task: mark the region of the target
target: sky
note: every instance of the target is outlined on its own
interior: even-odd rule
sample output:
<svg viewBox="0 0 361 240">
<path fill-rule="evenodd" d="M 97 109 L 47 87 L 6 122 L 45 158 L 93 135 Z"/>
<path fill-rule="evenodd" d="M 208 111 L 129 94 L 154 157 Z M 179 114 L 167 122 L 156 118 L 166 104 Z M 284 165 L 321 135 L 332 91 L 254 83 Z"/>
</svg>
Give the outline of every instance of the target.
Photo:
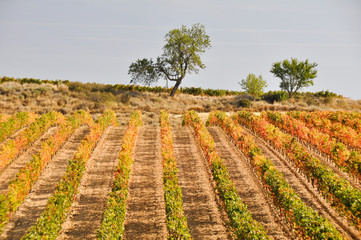
<svg viewBox="0 0 361 240">
<path fill-rule="evenodd" d="M 315 91 L 328 90 L 353 99 L 361 99 L 361 0 L 355 0 L 189 0 L 0 0 L 0 76 L 20 78 L 24 77 L 54 80 L 58 79 L 83 82 L 93 82 L 109 84 L 129 84 L 130 80 L 128 73 L 129 65 L 139 59 L 161 56 L 164 44 L 164 36 L 171 30 L 185 25 L 189 27 L 196 23 L 204 24 L 213 46 L 201 55 L 206 67 L 197 74 L 187 75 L 180 86 L 220 89 L 241 90 L 239 82 L 250 73 L 261 75 L 268 85 L 267 90 L 279 90 L 280 79 L 276 78 L 270 71 L 274 62 L 295 58 L 317 63 L 318 76 L 314 81 L 314 86 L 306 88 L 303 91 Z M 159 80 L 156 85 L 165 86 L 165 80 Z"/>
</svg>

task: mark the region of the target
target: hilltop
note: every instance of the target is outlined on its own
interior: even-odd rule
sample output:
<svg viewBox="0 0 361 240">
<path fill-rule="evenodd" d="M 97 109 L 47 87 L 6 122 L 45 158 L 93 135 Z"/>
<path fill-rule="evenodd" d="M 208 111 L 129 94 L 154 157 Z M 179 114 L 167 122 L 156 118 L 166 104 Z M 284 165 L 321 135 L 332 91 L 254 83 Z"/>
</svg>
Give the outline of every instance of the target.
<svg viewBox="0 0 361 240">
<path fill-rule="evenodd" d="M 159 87 L 146 87 L 131 85 L 114 85 L 94 83 L 85 83 L 56 80 L 42 80 L 30 78 L 17 78 L 1 77 L 0 82 L 0 108 L 2 113 L 10 114 L 20 111 L 30 111 L 38 113 L 42 113 L 54 110 L 67 114 L 75 110 L 83 109 L 92 113 L 102 112 L 106 109 L 111 109 L 117 112 L 131 112 L 135 110 L 140 110 L 144 112 L 158 112 L 163 109 L 171 113 L 180 114 L 192 109 L 201 112 L 209 112 L 215 110 L 220 110 L 230 112 L 246 109 L 252 111 L 263 111 L 268 110 L 285 111 L 296 110 L 305 111 L 328 110 L 344 110 L 361 111 L 361 100 L 352 100 L 327 91 L 323 91 L 315 93 L 299 93 L 292 99 L 286 99 L 281 91 L 272 91 L 265 93 L 261 100 L 255 100 L 247 94 L 237 91 L 191 88 L 181 88 L 173 98 L 169 96 L 170 89 Z"/>
</svg>

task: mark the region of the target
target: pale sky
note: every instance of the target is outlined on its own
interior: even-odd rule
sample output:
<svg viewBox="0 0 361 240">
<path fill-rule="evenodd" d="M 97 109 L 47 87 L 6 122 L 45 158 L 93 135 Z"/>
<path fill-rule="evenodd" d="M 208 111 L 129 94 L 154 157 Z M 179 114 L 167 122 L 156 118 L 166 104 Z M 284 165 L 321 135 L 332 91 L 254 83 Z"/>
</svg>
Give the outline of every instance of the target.
<svg viewBox="0 0 361 240">
<path fill-rule="evenodd" d="M 117 84 L 128 84 L 131 78 L 127 73 L 130 64 L 140 58 L 155 58 L 161 54 L 165 35 L 170 30 L 185 25 L 189 27 L 195 23 L 204 24 L 213 46 L 201 56 L 207 68 L 196 74 L 186 76 L 181 86 L 188 86 L 219 89 L 241 90 L 238 83 L 250 73 L 261 74 L 268 84 L 267 90 L 279 90 L 279 79 L 269 72 L 274 62 L 292 58 L 318 63 L 318 77 L 314 80 L 315 86 L 303 90 L 308 91 L 328 90 L 355 99 L 361 99 L 361 0 L 195 0 L 32 0 L 0 0 L 0 76 L 19 77 L 29 77 L 54 80 L 59 79 L 63 80 Z M 159 80 L 158 85 L 165 86 L 165 80 Z"/>
</svg>

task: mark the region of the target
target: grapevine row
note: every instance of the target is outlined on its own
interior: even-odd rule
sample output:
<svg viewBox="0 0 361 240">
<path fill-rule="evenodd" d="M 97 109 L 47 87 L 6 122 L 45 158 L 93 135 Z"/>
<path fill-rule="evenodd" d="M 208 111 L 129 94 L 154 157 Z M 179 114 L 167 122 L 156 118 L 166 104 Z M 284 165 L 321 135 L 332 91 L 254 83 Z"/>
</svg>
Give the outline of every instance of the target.
<svg viewBox="0 0 361 240">
<path fill-rule="evenodd" d="M 199 142 L 204 154 L 208 160 L 213 175 L 213 179 L 215 180 L 219 194 L 225 206 L 226 211 L 231 222 L 231 225 L 234 232 L 238 239 L 270 239 L 261 225 L 256 221 L 252 217 L 246 206 L 242 201 L 236 191 L 235 186 L 228 173 L 225 166 L 216 151 L 214 141 L 212 137 L 205 126 L 201 121 L 198 115 L 195 111 L 189 111 L 184 116 L 183 123 L 192 127 Z"/>
<path fill-rule="evenodd" d="M 12 161 L 17 157 L 17 155 L 33 142 L 37 139 L 43 134 L 44 134 L 46 130 L 52 126 L 65 123 L 65 117 L 61 113 L 55 112 L 51 112 L 44 114 L 40 117 L 14 139 L 11 139 L 2 145 L 0 152 L 0 172 Z"/>
<path fill-rule="evenodd" d="M 4 122 L 0 122 L 0 143 L 2 142 L 13 134 L 18 130 L 25 126 L 34 122 L 36 118 L 36 114 L 35 114 L 31 112 L 18 112 L 18 113 L 14 115 L 15 116 L 9 118 L 5 121 Z"/>
<path fill-rule="evenodd" d="M 161 150 L 163 161 L 163 173 L 164 193 L 165 205 L 166 209 L 167 221 L 167 226 L 169 234 L 168 237 L 171 239 L 191 239 L 187 223 L 187 219 L 184 213 L 183 209 L 182 190 L 178 183 L 178 178 L 177 176 L 178 170 L 175 159 L 173 149 L 172 131 L 169 122 L 169 117 L 167 111 L 161 111 L 160 114 L 161 139 L 162 145 Z"/>
<path fill-rule="evenodd" d="M 281 209 L 288 222 L 291 222 L 296 232 L 298 232 L 299 236 L 305 238 L 308 236 L 312 239 L 342 239 L 341 235 L 331 223 L 326 219 L 319 216 L 317 212 L 305 204 L 289 185 L 284 178 L 281 172 L 278 171 L 273 163 L 263 155 L 260 148 L 256 144 L 254 140 L 238 125 L 234 123 L 234 121 L 223 112 L 217 111 L 218 112 L 211 113 L 207 121 L 207 125 L 219 125 L 235 143 L 244 154 L 249 158 L 257 173 L 262 180 L 264 186 L 272 196 L 275 204 Z"/>
<path fill-rule="evenodd" d="M 7 120 L 10 116 L 6 114 L 2 113 L 0 113 L 0 123 L 6 121 L 7 121 Z"/>
<path fill-rule="evenodd" d="M 37 180 L 43 170 L 52 157 L 65 142 L 75 130 L 75 129 L 85 122 L 93 121 L 91 117 L 83 111 L 79 111 L 60 125 L 56 133 L 49 139 L 43 143 L 39 152 L 31 157 L 32 158 L 24 167 L 20 169 L 16 176 L 11 182 L 6 193 L 0 195 L 0 232 L 8 220 L 11 214 L 17 210 L 30 191 L 33 185 Z"/>
<path fill-rule="evenodd" d="M 347 112 L 341 111 L 335 112 L 319 111 L 321 112 L 317 112 L 313 113 L 316 114 L 320 116 L 321 117 L 325 117 L 334 122 L 338 122 L 343 124 L 352 128 L 356 131 L 360 133 L 361 131 L 361 116 L 359 113 L 353 112 Z"/>
<path fill-rule="evenodd" d="M 345 171 L 361 179 L 361 156 L 359 152 L 355 151 L 349 151 L 344 144 L 336 141 L 336 139 L 332 138 L 327 134 L 321 132 L 314 128 L 308 128 L 305 123 L 299 120 L 292 118 L 287 115 L 276 112 L 267 112 L 266 115 L 261 115 L 273 124 L 294 136 L 295 136 L 309 144 L 313 146 L 326 155 L 339 167 Z"/>
<path fill-rule="evenodd" d="M 291 161 L 293 161 L 296 167 L 300 169 L 317 187 L 322 194 L 336 209 L 350 220 L 357 228 L 361 228 L 361 192 L 350 185 L 350 183 L 336 174 L 326 166 L 320 162 L 320 160 L 312 156 L 301 144 L 297 142 L 295 138 L 288 134 L 283 133 L 280 129 L 269 123 L 264 119 L 245 111 L 239 112 L 233 118 L 238 121 L 238 122 L 247 126 L 252 129 L 266 140 L 272 143 L 275 148 L 285 153 Z"/>
<path fill-rule="evenodd" d="M 304 112 L 288 112 L 289 115 L 294 118 L 299 119 L 306 123 L 307 126 L 313 128 L 313 127 L 335 138 L 339 141 L 349 146 L 358 150 L 361 150 L 361 135 L 351 127 L 343 125 L 342 123 L 337 122 L 333 123 L 332 121 L 317 114 L 313 114 Z"/>
<path fill-rule="evenodd" d="M 115 177 L 112 188 L 107 201 L 107 206 L 104 215 L 103 221 L 101 226 L 98 230 L 98 239 L 122 239 L 124 231 L 124 223 L 125 219 L 128 195 L 129 176 L 133 162 L 133 153 L 135 142 L 139 127 L 143 125 L 140 111 L 134 111 L 131 116 L 128 124 L 128 128 L 125 133 L 122 140 L 122 148 L 119 154 L 117 168 L 116 166 Z"/>
<path fill-rule="evenodd" d="M 66 172 L 58 184 L 52 197 L 48 199 L 47 205 L 41 216 L 37 220 L 36 224 L 31 227 L 28 232 L 22 239 L 56 239 L 61 229 L 62 224 L 65 220 L 75 197 L 76 192 L 85 169 L 86 162 L 90 158 L 92 151 L 96 145 L 97 142 L 106 128 L 110 125 L 116 123 L 116 117 L 114 113 L 115 112 L 107 111 L 98 119 L 97 123 L 90 126 L 90 132 L 82 142 L 74 156 L 69 162 Z"/>
</svg>

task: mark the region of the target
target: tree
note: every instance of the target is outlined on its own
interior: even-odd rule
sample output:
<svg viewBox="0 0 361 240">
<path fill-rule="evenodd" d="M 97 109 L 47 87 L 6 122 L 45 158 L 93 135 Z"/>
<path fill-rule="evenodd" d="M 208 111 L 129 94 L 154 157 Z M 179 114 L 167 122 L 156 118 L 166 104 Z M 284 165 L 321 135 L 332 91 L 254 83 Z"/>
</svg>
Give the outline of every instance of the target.
<svg viewBox="0 0 361 240">
<path fill-rule="evenodd" d="M 163 48 L 163 54 L 154 61 L 151 59 L 139 59 L 130 65 L 128 73 L 131 75 L 131 83 L 142 83 L 146 85 L 149 85 L 157 81 L 161 78 L 163 78 L 167 80 L 176 82 L 172 90 L 170 95 L 173 96 L 187 73 L 199 73 L 199 68 L 204 69 L 205 67 L 201 60 L 200 56 L 206 49 L 211 47 L 209 37 L 205 31 L 205 26 L 200 24 L 195 24 L 189 29 L 183 25 L 178 29 L 174 29 L 168 32 L 165 36 L 166 45 Z"/>
<path fill-rule="evenodd" d="M 238 83 L 240 84 L 242 89 L 247 93 L 255 97 L 256 98 L 263 94 L 263 91 L 266 86 L 267 88 L 267 84 L 265 80 L 263 80 L 262 75 L 259 75 L 257 78 L 255 74 L 250 73 L 245 80 L 243 78 L 242 81 Z"/>
<path fill-rule="evenodd" d="M 299 90 L 302 88 L 307 87 L 314 84 L 312 79 L 317 78 L 317 70 L 313 69 L 319 64 L 313 63 L 309 63 L 308 60 L 304 61 L 299 61 L 295 58 L 291 58 L 291 61 L 287 60 L 287 59 L 281 62 L 274 63 L 272 69 L 269 71 L 281 79 L 280 88 L 288 92 L 290 98 Z"/>
</svg>

